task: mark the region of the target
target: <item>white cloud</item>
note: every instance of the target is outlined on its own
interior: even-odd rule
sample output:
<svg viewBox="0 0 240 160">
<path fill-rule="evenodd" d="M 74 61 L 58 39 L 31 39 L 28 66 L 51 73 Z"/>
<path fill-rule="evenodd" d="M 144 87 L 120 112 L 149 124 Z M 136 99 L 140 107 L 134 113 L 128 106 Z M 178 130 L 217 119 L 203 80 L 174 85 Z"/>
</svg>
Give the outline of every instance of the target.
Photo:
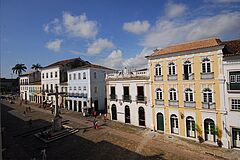
<svg viewBox="0 0 240 160">
<path fill-rule="evenodd" d="M 172 44 L 186 41 L 190 40 L 194 40 L 202 38 L 205 38 L 213 36 L 231 36 L 231 38 L 235 37 L 239 37 L 240 33 L 239 27 L 240 17 L 240 12 L 232 12 L 234 13 L 229 13 L 221 14 L 214 16 L 210 16 L 202 18 L 198 18 L 194 20 L 186 22 L 168 21 L 170 20 L 158 21 L 156 24 L 152 29 L 145 37 L 143 41 L 142 45 L 146 47 L 165 47 L 168 45 Z"/>
<path fill-rule="evenodd" d="M 148 31 L 148 30 L 150 26 L 149 22 L 147 21 L 134 21 L 132 22 L 127 22 L 123 24 L 123 29 L 129 32 L 137 34 L 140 34 L 145 32 Z"/>
<path fill-rule="evenodd" d="M 205 2 L 219 3 L 227 3 L 240 2 L 240 0 L 205 0 Z"/>
<path fill-rule="evenodd" d="M 61 47 L 61 42 L 62 44 L 63 40 L 57 39 L 56 40 L 50 41 L 45 44 L 45 47 L 48 48 L 48 49 L 53 51 L 56 52 L 60 51 Z"/>
<path fill-rule="evenodd" d="M 74 16 L 69 13 L 65 12 L 63 14 L 63 24 L 66 30 L 66 32 L 70 34 L 70 36 L 75 37 L 87 38 L 91 38 L 95 37 L 98 32 L 97 23 L 96 21 L 92 21 L 88 20 L 86 15 L 84 14 L 83 14 L 79 16 Z"/>
<path fill-rule="evenodd" d="M 180 4 L 171 3 L 168 3 L 165 10 L 166 16 L 170 18 L 178 17 L 182 15 L 186 10 L 187 9 L 186 5 L 182 4 L 178 3 Z"/>
<path fill-rule="evenodd" d="M 123 54 L 121 50 L 114 50 L 109 54 L 107 58 L 103 59 L 101 59 L 98 63 L 102 65 L 106 66 L 110 68 L 117 69 L 122 69 L 123 67 L 132 68 L 130 69 L 135 69 L 146 68 L 147 66 L 147 59 L 144 57 L 151 54 L 152 53 L 152 49 L 150 49 L 144 48 L 139 54 L 135 55 L 136 56 L 128 59 L 124 59 L 123 56 Z"/>
<path fill-rule="evenodd" d="M 110 68 L 117 69 L 121 69 L 123 66 L 123 58 L 122 51 L 120 50 L 113 50 L 108 56 L 107 58 L 103 59 L 102 59 L 97 63 L 101 63 L 100 64 Z"/>
<path fill-rule="evenodd" d="M 63 31 L 61 21 L 60 23 L 59 19 L 55 18 L 55 19 L 47 24 L 44 24 L 43 26 L 43 30 L 47 33 L 51 32 L 57 34 L 63 33 L 61 32 Z"/>
<path fill-rule="evenodd" d="M 88 53 L 93 55 L 96 54 L 100 53 L 102 50 L 109 48 L 114 48 L 114 44 L 110 41 L 108 39 L 104 39 L 100 38 L 97 40 L 88 47 L 87 52 Z"/>
</svg>

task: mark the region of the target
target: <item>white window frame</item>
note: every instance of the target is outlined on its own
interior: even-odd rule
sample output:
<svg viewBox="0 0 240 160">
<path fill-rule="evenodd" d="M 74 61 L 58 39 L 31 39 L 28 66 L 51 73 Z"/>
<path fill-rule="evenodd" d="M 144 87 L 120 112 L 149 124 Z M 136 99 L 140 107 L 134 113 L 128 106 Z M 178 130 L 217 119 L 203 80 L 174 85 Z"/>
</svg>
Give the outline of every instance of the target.
<svg viewBox="0 0 240 160">
<path fill-rule="evenodd" d="M 194 102 L 194 93 L 192 89 L 190 88 L 186 88 L 184 92 L 185 94 L 185 101 L 188 102 Z"/>
<path fill-rule="evenodd" d="M 213 95 L 213 91 L 209 88 L 204 88 L 203 91 L 203 102 L 208 103 L 213 103 L 214 101 Z M 209 101 L 210 99 L 209 100 L 210 96 L 212 101 Z M 206 98 L 207 101 L 205 101 L 205 96 Z"/>
<path fill-rule="evenodd" d="M 211 60 L 209 58 L 206 58 L 202 59 L 202 73 L 211 73 L 212 68 L 211 64 Z"/>
<path fill-rule="evenodd" d="M 231 108 L 230 109 L 234 111 L 240 111 L 240 99 L 236 98 L 232 98 L 230 102 L 231 104 L 230 103 Z"/>
<path fill-rule="evenodd" d="M 163 100 L 163 92 L 161 88 L 157 88 L 159 89 L 156 89 L 156 99 L 159 100 Z"/>
<path fill-rule="evenodd" d="M 160 64 L 156 64 L 158 65 L 155 65 L 155 75 L 157 76 L 161 76 L 162 74 L 162 66 Z"/>
<path fill-rule="evenodd" d="M 177 101 L 178 97 L 177 99 L 177 90 L 174 88 L 170 88 L 169 91 L 169 100 L 172 101 Z"/>
<path fill-rule="evenodd" d="M 176 75 L 176 64 L 174 62 L 170 62 L 168 65 L 169 75 Z"/>
</svg>

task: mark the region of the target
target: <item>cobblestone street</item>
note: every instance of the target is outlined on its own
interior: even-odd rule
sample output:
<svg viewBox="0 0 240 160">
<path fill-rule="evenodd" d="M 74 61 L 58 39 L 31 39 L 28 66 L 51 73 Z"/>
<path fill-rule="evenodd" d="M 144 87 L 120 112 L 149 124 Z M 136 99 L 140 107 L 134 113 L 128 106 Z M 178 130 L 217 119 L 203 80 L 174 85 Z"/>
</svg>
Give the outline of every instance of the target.
<svg viewBox="0 0 240 160">
<path fill-rule="evenodd" d="M 6 101 L 1 101 L 2 127 L 4 127 L 3 136 L 3 147 L 5 150 L 3 153 L 4 159 L 15 160 L 13 159 L 26 160 L 30 160 L 33 155 L 34 154 L 37 159 L 41 159 L 40 151 L 43 146 L 47 148 L 47 160 L 59 159 L 102 159 L 106 160 L 111 159 L 164 159 L 192 159 L 196 160 L 211 159 L 225 159 L 240 160 L 240 150 L 229 150 L 206 144 L 201 144 L 191 140 L 183 139 L 179 137 L 154 132 L 146 129 L 123 124 L 109 120 L 105 123 L 102 116 L 98 117 L 98 122 L 103 125 L 98 129 L 93 129 L 92 124 L 93 117 L 82 117 L 81 113 L 71 112 L 72 111 L 61 110 L 63 119 L 69 121 L 68 125 L 72 127 L 81 129 L 77 133 L 47 144 L 45 144 L 31 134 L 21 134 L 50 124 L 53 117 L 50 110 L 45 110 L 34 104 L 31 105 L 32 111 L 24 116 L 25 105 L 20 106 L 17 104 L 10 104 Z M 31 117 L 32 121 L 32 127 L 28 127 L 28 121 Z"/>
</svg>

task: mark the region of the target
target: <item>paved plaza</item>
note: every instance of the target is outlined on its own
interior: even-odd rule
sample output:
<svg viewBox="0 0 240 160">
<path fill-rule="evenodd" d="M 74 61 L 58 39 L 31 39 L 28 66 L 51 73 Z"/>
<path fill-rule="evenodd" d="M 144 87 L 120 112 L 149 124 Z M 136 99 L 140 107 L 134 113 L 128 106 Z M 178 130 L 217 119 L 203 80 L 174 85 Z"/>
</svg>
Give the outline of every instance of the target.
<svg viewBox="0 0 240 160">
<path fill-rule="evenodd" d="M 26 106 L 17 104 L 19 103 L 10 104 L 6 101 L 1 101 L 2 127 L 4 127 L 3 136 L 3 148 L 5 149 L 3 153 L 4 159 L 9 160 L 30 160 L 33 156 L 37 159 L 41 159 L 40 151 L 44 147 L 46 148 L 47 160 L 78 159 L 102 159 L 106 160 L 113 159 L 128 159 L 132 160 L 151 159 L 194 159 L 198 160 L 209 159 L 233 159 L 237 160 L 240 159 L 240 151 L 236 150 L 229 150 L 206 144 L 200 144 L 194 141 L 155 132 L 142 128 L 132 126 L 108 120 L 107 122 L 103 122 L 103 117 L 97 117 L 98 121 L 101 125 L 99 129 L 94 129 L 92 126 L 93 117 L 84 117 L 79 113 L 63 110 L 61 110 L 61 115 L 64 120 L 69 120 L 68 125 L 75 128 L 79 128 L 81 130 L 74 134 L 50 143 L 46 144 L 34 137 L 34 130 L 48 126 L 50 126 L 53 116 L 50 110 L 44 110 L 37 105 L 31 104 L 31 112 L 27 112 L 25 116 L 23 113 Z M 29 119 L 33 119 L 31 128 L 28 123 Z"/>
</svg>

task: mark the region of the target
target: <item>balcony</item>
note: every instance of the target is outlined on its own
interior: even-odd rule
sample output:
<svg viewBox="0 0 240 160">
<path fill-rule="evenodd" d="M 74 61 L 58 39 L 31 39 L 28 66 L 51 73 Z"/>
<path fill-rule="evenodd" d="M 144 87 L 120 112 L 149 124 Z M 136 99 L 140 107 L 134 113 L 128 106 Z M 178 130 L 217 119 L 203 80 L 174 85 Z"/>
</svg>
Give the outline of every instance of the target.
<svg viewBox="0 0 240 160">
<path fill-rule="evenodd" d="M 137 96 L 136 97 L 136 102 L 139 103 L 145 103 L 145 105 L 147 101 L 147 97 L 145 96 L 139 95 Z"/>
<path fill-rule="evenodd" d="M 113 94 L 110 94 L 110 101 L 116 101 L 117 99 L 117 95 Z"/>
<path fill-rule="evenodd" d="M 209 72 L 205 73 L 201 73 L 201 79 L 213 79 L 214 77 L 214 72 Z"/>
<path fill-rule="evenodd" d="M 82 98 L 87 98 L 87 93 L 83 93 L 82 96 Z"/>
<path fill-rule="evenodd" d="M 155 100 L 155 105 L 158 106 L 163 106 L 164 104 L 164 100 L 156 99 Z"/>
<path fill-rule="evenodd" d="M 163 81 L 163 75 L 155 75 L 154 78 L 155 81 Z"/>
<path fill-rule="evenodd" d="M 178 107 L 179 105 L 179 101 L 177 100 L 169 100 L 169 106 L 171 106 Z"/>
<path fill-rule="evenodd" d="M 195 108 L 196 106 L 196 102 L 194 101 L 184 101 L 184 107 L 189 108 Z"/>
<path fill-rule="evenodd" d="M 122 98 L 123 102 L 130 102 L 131 100 L 131 96 L 129 95 L 122 95 Z"/>
<path fill-rule="evenodd" d="M 177 80 L 177 74 L 173 75 L 168 75 L 168 80 L 173 81 L 173 80 Z"/>
<path fill-rule="evenodd" d="M 213 102 L 202 102 L 202 108 L 205 109 L 216 109 L 216 104 Z"/>
<path fill-rule="evenodd" d="M 190 73 L 188 74 L 183 74 L 183 80 L 194 80 L 194 73 Z"/>
<path fill-rule="evenodd" d="M 240 83 L 227 83 L 227 91 L 229 92 L 236 93 L 240 93 Z"/>
</svg>

